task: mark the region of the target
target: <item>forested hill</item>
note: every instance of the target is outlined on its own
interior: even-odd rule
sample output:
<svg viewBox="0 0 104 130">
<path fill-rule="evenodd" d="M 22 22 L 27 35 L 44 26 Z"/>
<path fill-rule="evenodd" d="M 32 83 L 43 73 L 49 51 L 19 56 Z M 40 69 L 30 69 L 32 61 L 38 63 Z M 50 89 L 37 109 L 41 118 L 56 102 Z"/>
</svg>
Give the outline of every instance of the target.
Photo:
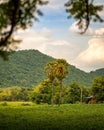
<svg viewBox="0 0 104 130">
<path fill-rule="evenodd" d="M 44 72 L 44 66 L 45 66 L 47 62 L 54 60 L 54 58 L 48 56 L 36 50 L 25 50 L 23 51 L 19 51 L 14 53 L 9 56 L 9 60 L 7 61 L 2 61 L 4 60 L 0 58 L 0 87 L 4 87 L 19 86 L 31 87 L 36 85 L 40 83 L 45 79 L 47 78 Z M 90 85 L 94 77 L 102 75 L 104 76 L 104 68 L 102 69 L 97 70 L 94 72 L 87 73 L 78 69 L 75 67 L 71 65 L 69 65 L 69 74 L 65 80 L 65 84 L 69 84 L 74 81 L 86 85 Z"/>
</svg>

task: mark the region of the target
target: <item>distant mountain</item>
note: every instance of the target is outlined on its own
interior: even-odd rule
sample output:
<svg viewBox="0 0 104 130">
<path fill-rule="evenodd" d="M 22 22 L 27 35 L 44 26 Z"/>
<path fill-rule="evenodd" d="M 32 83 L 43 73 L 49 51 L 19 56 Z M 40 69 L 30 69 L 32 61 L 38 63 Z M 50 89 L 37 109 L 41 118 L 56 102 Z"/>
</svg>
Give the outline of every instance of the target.
<svg viewBox="0 0 104 130">
<path fill-rule="evenodd" d="M 9 60 L 7 61 L 2 61 L 4 60 L 0 58 L 0 87 L 20 86 L 30 87 L 34 86 L 38 84 L 43 80 L 47 78 L 44 72 L 44 68 L 47 62 L 51 61 L 55 59 L 42 53 L 37 50 L 25 50 L 23 51 L 19 51 L 14 53 L 9 56 Z M 70 65 L 69 66 L 69 74 L 67 77 L 64 82 L 65 84 L 69 84 L 72 82 L 78 82 L 85 85 L 91 85 L 92 81 L 94 77 L 103 75 L 104 77 L 104 68 L 88 73 L 84 72 L 74 66 Z"/>
<path fill-rule="evenodd" d="M 98 75 L 103 76 L 104 76 L 104 68 L 100 68 L 102 69 L 99 69 L 95 71 L 91 71 L 90 74 L 90 75 L 95 77 L 96 76 L 100 76 Z"/>
</svg>

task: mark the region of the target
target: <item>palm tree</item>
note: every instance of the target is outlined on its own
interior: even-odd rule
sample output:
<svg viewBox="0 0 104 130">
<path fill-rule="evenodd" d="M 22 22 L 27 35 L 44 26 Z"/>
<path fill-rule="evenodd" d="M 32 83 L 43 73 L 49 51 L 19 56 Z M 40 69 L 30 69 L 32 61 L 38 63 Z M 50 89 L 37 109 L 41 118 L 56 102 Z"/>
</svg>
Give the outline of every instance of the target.
<svg viewBox="0 0 104 130">
<path fill-rule="evenodd" d="M 54 61 L 47 63 L 45 67 L 45 71 L 50 81 L 52 89 L 52 94 L 51 103 L 53 107 L 54 104 L 54 81 L 56 77 L 55 78 L 56 65 L 57 65 L 55 61 Z"/>
<path fill-rule="evenodd" d="M 60 90 L 59 99 L 59 107 L 61 103 L 62 93 L 62 85 L 63 79 L 67 76 L 68 72 L 68 62 L 67 64 L 66 60 L 62 59 L 58 59 L 56 60 L 57 64 L 56 73 L 55 71 L 56 75 L 55 73 L 57 80 L 58 78 L 60 88 L 59 92 Z"/>
<path fill-rule="evenodd" d="M 68 62 L 67 64 L 66 60 L 62 59 L 57 59 L 57 60 L 47 63 L 45 67 L 45 71 L 51 83 L 52 89 L 52 95 L 51 102 L 53 107 L 54 103 L 54 83 L 55 79 L 57 79 L 59 83 L 60 88 L 59 93 L 59 107 L 61 103 L 62 93 L 62 82 L 64 78 L 65 78 L 68 73 Z"/>
</svg>

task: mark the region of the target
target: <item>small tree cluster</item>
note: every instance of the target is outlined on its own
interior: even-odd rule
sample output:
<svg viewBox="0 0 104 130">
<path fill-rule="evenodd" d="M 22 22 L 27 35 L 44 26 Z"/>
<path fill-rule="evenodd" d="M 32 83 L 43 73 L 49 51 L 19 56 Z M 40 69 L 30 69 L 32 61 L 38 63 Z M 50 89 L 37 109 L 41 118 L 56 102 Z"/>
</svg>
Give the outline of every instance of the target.
<svg viewBox="0 0 104 130">
<path fill-rule="evenodd" d="M 59 89 L 60 90 L 59 82 L 56 80 L 54 80 L 54 85 L 53 83 L 54 88 L 54 92 L 52 96 L 52 84 L 50 80 L 48 79 L 43 81 L 37 86 L 36 86 L 33 88 L 32 89 L 23 87 L 19 87 L 1 88 L 0 91 L 0 101 L 32 101 L 38 104 L 42 103 L 46 103 L 50 104 L 54 103 L 55 104 L 59 104 L 60 93 Z M 61 103 L 65 104 L 70 103 L 72 104 L 81 102 L 81 103 L 86 101 L 92 94 L 94 99 L 97 103 L 103 103 L 104 101 L 104 76 L 100 77 L 98 77 L 94 79 L 92 86 L 93 87 L 85 87 L 82 85 L 76 82 L 73 82 L 69 85 L 68 86 L 62 85 L 62 90 L 61 97 L 62 95 L 61 102 Z"/>
<path fill-rule="evenodd" d="M 59 84 L 60 88 L 59 92 L 60 90 L 59 99 L 59 107 L 61 103 L 62 91 L 62 83 L 63 79 L 67 76 L 68 72 L 68 63 L 63 59 L 57 59 L 57 60 L 47 63 L 45 67 L 45 71 L 51 83 L 52 89 L 52 95 L 51 102 L 53 107 L 54 103 L 54 98 L 53 100 L 54 96 L 54 84 L 55 80 L 57 80 Z"/>
<path fill-rule="evenodd" d="M 98 77 L 94 79 L 92 87 L 92 94 L 96 100 L 96 102 L 104 102 L 104 76 L 100 76 L 102 77 Z"/>
<path fill-rule="evenodd" d="M 31 90 L 29 88 L 21 87 L 12 87 L 8 88 L 0 89 L 0 101 L 29 101 L 29 94 Z"/>
<path fill-rule="evenodd" d="M 35 87 L 31 93 L 30 95 L 30 99 L 34 102 L 38 104 L 42 103 L 46 103 L 50 104 L 51 96 L 51 92 L 50 81 L 48 80 L 43 80 L 45 81 L 41 81 L 43 82 L 37 86 L 35 86 Z"/>
<path fill-rule="evenodd" d="M 51 97 L 52 99 L 53 98 L 54 104 L 59 104 L 59 97 L 60 93 L 59 88 L 59 84 L 55 83 L 57 84 L 54 84 L 54 96 L 52 97 L 52 93 L 51 88 L 52 87 L 50 82 L 49 79 L 48 80 L 44 80 L 41 84 L 35 87 L 30 96 L 31 100 L 36 103 L 39 104 L 44 103 L 51 104 L 53 103 Z M 81 85 L 75 82 L 72 83 L 68 86 L 63 85 L 62 90 L 62 96 L 61 103 L 64 104 L 70 103 L 72 104 L 77 103 L 84 102 L 86 97 L 88 97 L 90 92 L 88 88 Z M 82 90 L 82 101 L 81 98 L 81 88 Z"/>
</svg>

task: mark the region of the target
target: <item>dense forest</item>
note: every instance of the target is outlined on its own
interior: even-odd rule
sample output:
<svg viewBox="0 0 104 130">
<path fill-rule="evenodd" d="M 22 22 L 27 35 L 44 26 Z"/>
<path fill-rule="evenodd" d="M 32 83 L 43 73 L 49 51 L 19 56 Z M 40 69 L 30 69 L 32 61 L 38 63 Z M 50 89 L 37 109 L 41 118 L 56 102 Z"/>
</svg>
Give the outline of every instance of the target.
<svg viewBox="0 0 104 130">
<path fill-rule="evenodd" d="M 1 89 L 3 87 L 20 86 L 28 87 L 32 87 L 39 84 L 41 82 L 45 79 L 47 78 L 44 71 L 44 68 L 47 63 L 55 59 L 51 57 L 44 54 L 43 54 L 37 50 L 21 50 L 23 51 L 18 51 L 14 53 L 9 56 L 9 60 L 4 61 L 1 57 L 0 60 L 0 68 L 1 66 L 0 75 L 0 85 Z M 87 73 L 77 68 L 76 67 L 69 64 L 69 73 L 64 82 L 64 83 L 68 85 L 69 84 L 74 81 L 87 86 L 90 86 L 94 78 L 98 76 L 104 76 L 104 68 L 94 71 L 89 72 L 91 73 Z"/>
</svg>

